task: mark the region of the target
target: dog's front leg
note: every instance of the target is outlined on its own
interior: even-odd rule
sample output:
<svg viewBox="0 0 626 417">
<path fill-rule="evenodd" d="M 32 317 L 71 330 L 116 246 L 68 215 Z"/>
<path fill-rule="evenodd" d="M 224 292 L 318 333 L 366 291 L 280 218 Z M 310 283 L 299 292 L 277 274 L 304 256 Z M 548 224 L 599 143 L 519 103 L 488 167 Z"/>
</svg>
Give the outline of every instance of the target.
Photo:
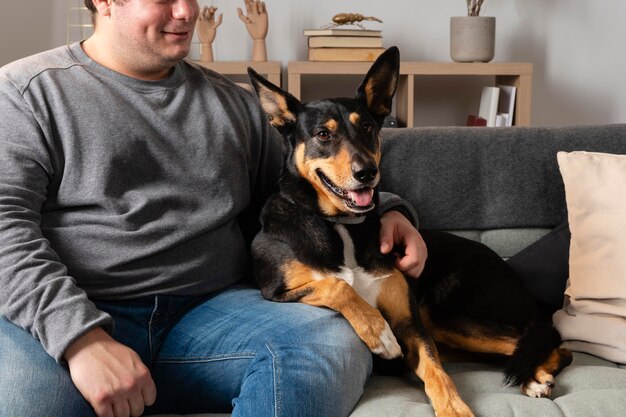
<svg viewBox="0 0 626 417">
<path fill-rule="evenodd" d="M 353 327 L 357 334 L 373 353 L 377 354 L 386 359 L 398 358 L 402 355 L 401 349 L 387 322 L 378 310 L 370 305 L 357 294 L 353 287 L 343 280 L 313 269 L 308 266 L 297 261 L 293 261 L 283 266 L 282 271 L 285 278 L 285 286 L 284 291 L 273 295 L 272 299 L 276 301 L 291 302 L 300 302 L 319 307 L 326 307 L 341 313 Z"/>
<path fill-rule="evenodd" d="M 377 300 L 378 307 L 383 311 L 397 337 L 402 340 L 407 349 L 405 360 L 408 366 L 424 383 L 426 393 L 430 400 L 437 417 L 474 417 L 473 413 L 460 396 L 452 380 L 442 367 L 435 343 L 422 324 L 416 306 L 411 305 L 411 294 L 407 283 L 401 272 L 395 270 L 383 281 Z"/>
</svg>

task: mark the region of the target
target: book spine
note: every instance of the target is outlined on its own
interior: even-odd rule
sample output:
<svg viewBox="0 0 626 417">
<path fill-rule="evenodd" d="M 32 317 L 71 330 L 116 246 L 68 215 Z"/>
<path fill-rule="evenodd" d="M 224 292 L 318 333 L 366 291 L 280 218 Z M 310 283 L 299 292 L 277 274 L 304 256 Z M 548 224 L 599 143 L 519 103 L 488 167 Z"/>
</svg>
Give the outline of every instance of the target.
<svg viewBox="0 0 626 417">
<path fill-rule="evenodd" d="M 382 37 L 348 37 L 326 36 L 322 36 L 318 37 L 308 37 L 308 47 L 335 47 L 356 48 L 354 47 L 363 48 L 379 48 L 383 47 Z"/>
<path fill-rule="evenodd" d="M 372 30 L 350 29 L 310 29 L 302 31 L 305 36 L 347 36 L 370 37 L 378 37 L 382 36 L 382 31 L 378 30 Z"/>
<path fill-rule="evenodd" d="M 384 48 L 309 48 L 308 53 L 309 61 L 374 61 L 378 56 L 384 52 Z"/>
<path fill-rule="evenodd" d="M 500 90 L 498 108 L 498 113 L 502 114 L 505 118 L 506 122 L 505 126 L 512 126 L 513 122 L 515 106 L 516 92 L 516 87 L 512 86 L 504 85 L 499 85 L 497 86 Z"/>
<path fill-rule="evenodd" d="M 495 127 L 498 107 L 498 102 L 500 89 L 497 87 L 483 87 L 481 95 L 481 98 L 479 110 L 479 116 L 487 120 L 487 127 Z"/>
</svg>

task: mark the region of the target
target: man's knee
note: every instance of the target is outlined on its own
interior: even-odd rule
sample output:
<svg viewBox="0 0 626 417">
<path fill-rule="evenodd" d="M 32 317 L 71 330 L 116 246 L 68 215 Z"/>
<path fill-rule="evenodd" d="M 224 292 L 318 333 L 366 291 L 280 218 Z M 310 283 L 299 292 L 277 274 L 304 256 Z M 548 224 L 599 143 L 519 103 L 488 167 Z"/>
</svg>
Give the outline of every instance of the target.
<svg viewBox="0 0 626 417">
<path fill-rule="evenodd" d="M 329 311 L 296 331 L 285 334 L 283 339 L 273 340 L 267 343 L 267 347 L 274 371 L 275 384 L 277 400 L 287 409 L 294 407 L 302 412 L 302 403 L 306 404 L 305 409 L 316 410 L 316 415 L 345 416 L 353 409 L 363 392 L 364 385 L 372 369 L 372 357 L 370 352 L 347 321 L 340 314 Z M 299 401 L 298 405 L 288 404 Z M 294 387 L 294 391 L 290 392 L 290 387 Z M 335 400 L 328 401 L 329 397 Z"/>
<path fill-rule="evenodd" d="M 278 303 L 264 300 L 258 290 L 234 288 L 219 295 L 212 302 L 221 302 L 225 308 L 244 305 L 244 312 L 240 313 L 235 309 L 238 317 L 245 316 L 246 321 L 234 329 L 238 331 L 242 347 L 256 353 L 244 375 L 239 395 L 233 401 L 233 417 L 297 416 L 302 417 L 333 416 L 342 417 L 348 416 L 362 394 L 364 384 L 372 369 L 372 357 L 366 345 L 361 341 L 352 327 L 342 315 L 330 309 L 315 307 L 301 303 Z"/>
<path fill-rule="evenodd" d="M 348 377 L 354 378 L 359 377 L 365 380 L 371 371 L 372 359 L 370 351 L 358 336 L 348 321 L 338 313 L 333 312 L 311 323 L 308 330 L 307 338 L 302 347 L 305 352 L 315 355 L 321 366 L 327 366 L 329 371 L 341 378 Z"/>
<path fill-rule="evenodd" d="M 24 417 L 63 416 L 77 415 L 84 416 L 93 416 L 93 410 L 80 394 L 73 384 L 67 369 L 56 363 L 45 351 L 39 342 L 31 335 L 0 316 L 0 384 L 0 416 Z"/>
</svg>

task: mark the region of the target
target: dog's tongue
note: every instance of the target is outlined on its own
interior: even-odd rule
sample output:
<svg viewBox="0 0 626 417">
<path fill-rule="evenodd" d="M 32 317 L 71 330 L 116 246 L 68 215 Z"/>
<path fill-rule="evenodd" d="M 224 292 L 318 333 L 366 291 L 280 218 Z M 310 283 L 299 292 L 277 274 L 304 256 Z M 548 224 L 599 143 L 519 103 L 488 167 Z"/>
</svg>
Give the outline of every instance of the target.
<svg viewBox="0 0 626 417">
<path fill-rule="evenodd" d="M 372 202 L 373 194 L 374 190 L 371 188 L 363 188 L 363 189 L 351 191 L 348 192 L 351 198 L 357 205 L 362 207 L 369 206 Z"/>
</svg>

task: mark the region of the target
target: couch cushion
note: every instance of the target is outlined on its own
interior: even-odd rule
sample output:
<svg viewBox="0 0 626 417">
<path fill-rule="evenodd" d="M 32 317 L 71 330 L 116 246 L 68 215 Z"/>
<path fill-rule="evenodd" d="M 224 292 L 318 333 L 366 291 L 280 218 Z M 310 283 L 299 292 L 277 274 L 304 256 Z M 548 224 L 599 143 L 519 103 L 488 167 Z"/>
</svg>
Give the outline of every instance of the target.
<svg viewBox="0 0 626 417">
<path fill-rule="evenodd" d="M 517 228 L 515 229 L 505 228 L 503 229 L 481 230 L 450 230 L 449 233 L 483 243 L 497 253 L 502 259 L 507 259 L 517 254 L 525 248 L 541 239 L 545 235 L 550 232 L 550 229 L 538 228 Z"/>
<path fill-rule="evenodd" d="M 519 388 L 503 386 L 503 372 L 501 366 L 492 364 L 470 363 L 448 363 L 443 365 L 454 381 L 461 395 L 478 417 L 512 417 L 517 416 L 566 417 L 621 416 L 626 408 L 626 372 L 610 362 L 582 353 L 574 353 L 574 363 L 565 369 L 556 379 L 556 385 L 551 399 L 531 398 L 521 394 Z M 424 392 L 422 382 L 386 376 L 372 376 L 366 385 L 365 392 L 350 417 L 410 416 L 415 417 L 433 417 L 433 411 Z"/>
<path fill-rule="evenodd" d="M 554 323 L 569 348 L 588 352 L 617 362 L 626 363 L 626 163 L 626 155 L 616 155 L 601 153 L 579 152 L 566 153 L 561 151 L 558 155 L 558 161 L 565 185 L 571 240 L 569 266 L 569 277 L 564 306 L 554 316 Z"/>
<path fill-rule="evenodd" d="M 626 130 L 623 125 L 583 126 L 564 128 L 519 127 L 486 129 L 469 127 L 391 129 L 382 129 L 381 190 L 393 192 L 409 201 L 416 209 L 420 218 L 420 227 L 437 230 L 452 230 L 542 227 L 553 228 L 565 219 L 566 212 L 563 185 L 556 161 L 556 153 L 560 151 L 584 150 L 617 153 L 626 153 Z"/>
</svg>

